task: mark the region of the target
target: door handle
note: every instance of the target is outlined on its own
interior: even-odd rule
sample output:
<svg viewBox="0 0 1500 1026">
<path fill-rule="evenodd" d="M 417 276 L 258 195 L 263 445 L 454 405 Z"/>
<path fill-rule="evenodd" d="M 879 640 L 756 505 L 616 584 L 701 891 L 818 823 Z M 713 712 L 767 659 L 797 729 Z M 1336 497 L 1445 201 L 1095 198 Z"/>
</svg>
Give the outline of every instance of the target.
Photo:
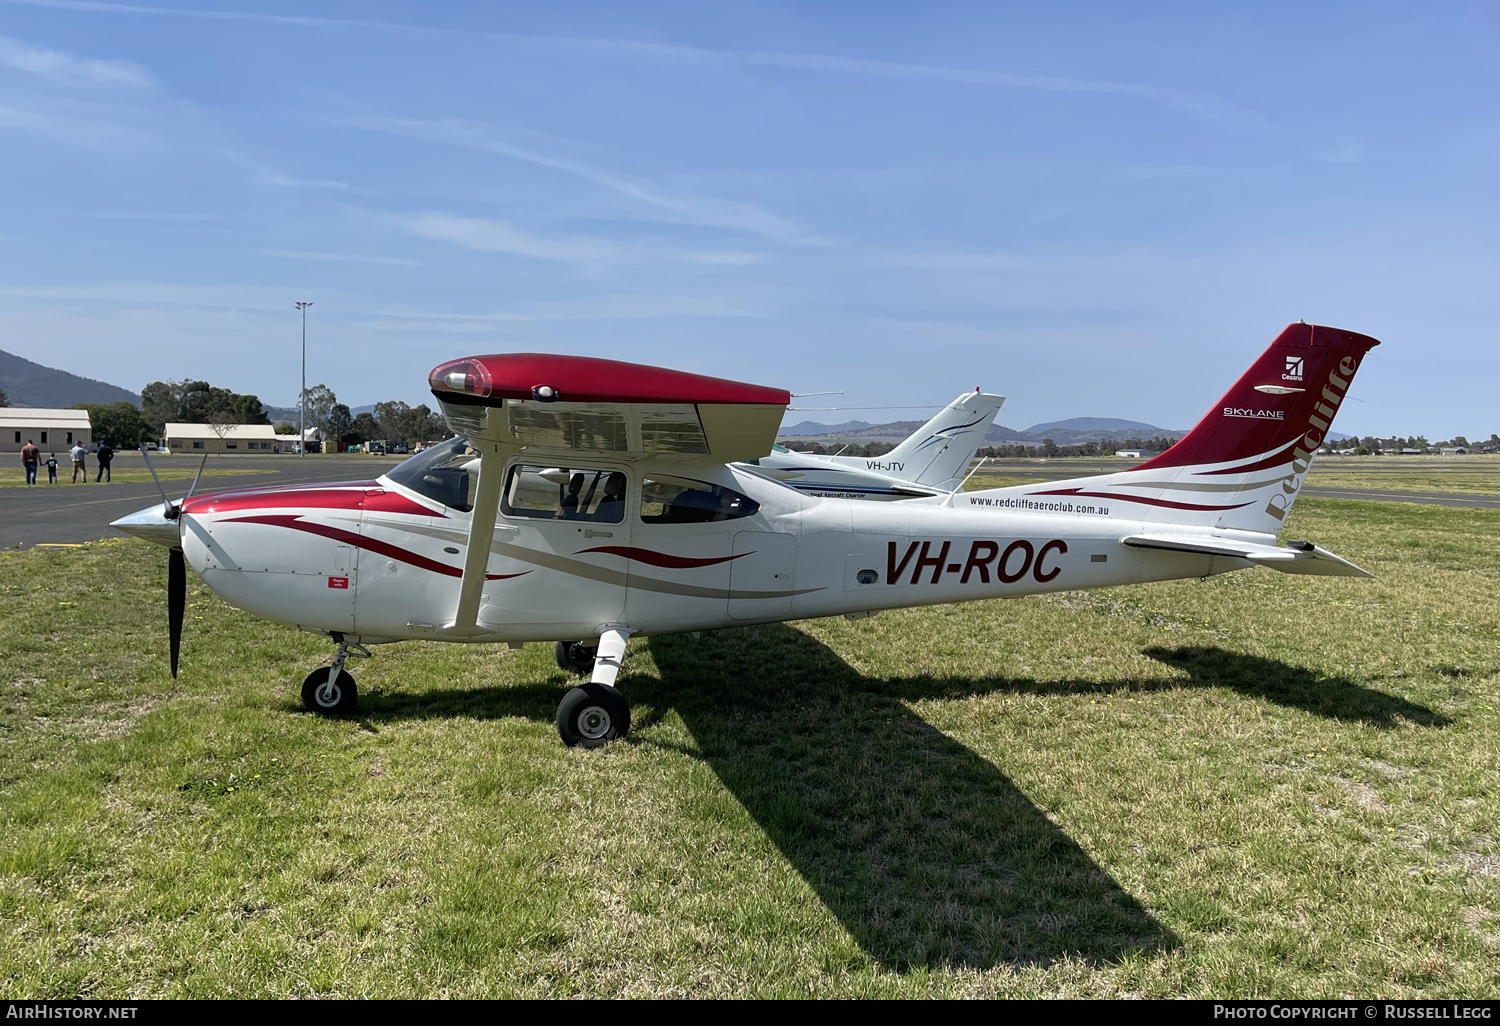
<svg viewBox="0 0 1500 1026">
<path fill-rule="evenodd" d="M 613 531 L 598 531 L 591 529 L 587 529 L 583 532 L 585 538 L 603 537 L 608 538 L 613 538 Z"/>
</svg>

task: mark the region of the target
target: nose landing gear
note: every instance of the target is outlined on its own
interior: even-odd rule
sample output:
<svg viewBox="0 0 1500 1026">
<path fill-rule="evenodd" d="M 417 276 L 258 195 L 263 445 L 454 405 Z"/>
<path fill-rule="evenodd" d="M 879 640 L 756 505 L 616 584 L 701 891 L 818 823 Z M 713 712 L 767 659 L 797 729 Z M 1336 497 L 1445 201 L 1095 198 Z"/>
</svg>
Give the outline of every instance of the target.
<svg viewBox="0 0 1500 1026">
<path fill-rule="evenodd" d="M 342 635 L 335 634 L 337 649 L 331 666 L 314 670 L 304 681 L 301 694 L 304 707 L 309 711 L 330 716 L 341 715 L 351 712 L 357 704 L 357 689 L 354 677 L 342 669 L 348 658 L 370 658 L 370 652 L 361 645 L 346 641 Z"/>
<path fill-rule="evenodd" d="M 559 642 L 556 651 L 557 662 L 561 668 L 592 675 L 590 681 L 567 692 L 559 705 L 556 722 L 560 737 L 570 747 L 596 748 L 627 735 L 630 725 L 630 706 L 624 696 L 614 687 L 631 631 L 624 628 L 612 628 L 602 632 L 597 649 L 591 651 L 580 642 Z"/>
</svg>

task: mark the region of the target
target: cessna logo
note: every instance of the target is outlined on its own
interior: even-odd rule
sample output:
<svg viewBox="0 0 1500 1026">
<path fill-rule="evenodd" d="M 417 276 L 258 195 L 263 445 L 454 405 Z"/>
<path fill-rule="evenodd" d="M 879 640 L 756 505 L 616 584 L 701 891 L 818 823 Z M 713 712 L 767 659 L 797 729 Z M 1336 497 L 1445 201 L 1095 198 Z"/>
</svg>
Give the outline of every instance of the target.
<svg viewBox="0 0 1500 1026">
<path fill-rule="evenodd" d="M 948 562 L 953 542 L 944 540 L 934 554 L 932 541 L 910 542 L 898 562 L 898 542 L 888 542 L 887 585 L 900 584 L 910 567 L 910 579 L 904 583 L 914 585 L 922 583 L 938 584 L 944 574 L 959 574 L 959 584 L 968 584 L 973 578 L 984 584 L 991 583 L 991 571 L 999 583 L 1014 584 L 1030 573 L 1038 583 L 1048 583 L 1060 574 L 1061 568 L 1055 564 L 1055 557 L 1068 551 L 1067 543 L 1056 538 L 1038 546 L 1027 540 L 1014 540 L 1003 546 L 999 541 L 973 540 L 964 562 Z M 923 572 L 930 569 L 931 573 L 929 581 Z"/>
<path fill-rule="evenodd" d="M 1223 412 L 1223 417 L 1274 420 L 1284 420 L 1284 411 L 1276 410 L 1260 410 L 1245 408 L 1224 407 Z"/>
<path fill-rule="evenodd" d="M 1285 372 L 1281 376 L 1283 380 L 1301 382 L 1303 378 L 1304 357 L 1298 356 L 1287 356 Z"/>
<path fill-rule="evenodd" d="M 1312 455 L 1323 443 L 1325 435 L 1347 390 L 1349 382 L 1360 364 L 1354 356 L 1345 356 L 1340 361 L 1337 368 L 1329 371 L 1319 399 L 1314 401 L 1313 410 L 1308 415 L 1305 433 L 1292 450 L 1292 470 L 1282 481 L 1282 492 L 1273 494 L 1264 511 L 1279 520 L 1284 520 L 1289 504 L 1300 487 L 1301 479 L 1308 469 Z"/>
</svg>

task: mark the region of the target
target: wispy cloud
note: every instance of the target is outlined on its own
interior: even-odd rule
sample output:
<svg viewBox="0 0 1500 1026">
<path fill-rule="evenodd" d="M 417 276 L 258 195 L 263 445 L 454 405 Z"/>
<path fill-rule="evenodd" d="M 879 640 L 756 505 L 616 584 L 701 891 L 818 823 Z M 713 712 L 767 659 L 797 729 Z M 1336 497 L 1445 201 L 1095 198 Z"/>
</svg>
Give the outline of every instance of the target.
<svg viewBox="0 0 1500 1026">
<path fill-rule="evenodd" d="M 954 68 L 821 54 L 747 51 L 641 42 L 617 39 L 522 34 L 446 28 L 382 21 L 271 14 L 249 11 L 214 11 L 94 2 L 90 0 L 0 0 L 4 3 L 111 14 L 251 22 L 306 27 L 353 28 L 491 39 L 591 49 L 649 58 L 775 68 L 818 73 L 946 82 L 963 85 L 1126 97 L 1163 105 L 1209 119 L 1232 115 L 1244 120 L 1259 120 L 1255 115 L 1217 96 L 1205 92 L 1152 85 L 1064 76 L 1037 75 L 978 69 Z"/>
<path fill-rule="evenodd" d="M 535 235 L 516 229 L 507 222 L 476 218 L 466 218 L 430 213 L 402 220 L 403 225 L 418 236 L 454 243 L 475 250 L 500 252 L 546 260 L 579 261 L 613 260 L 623 254 L 620 246 L 603 240 L 585 238 L 553 239 Z"/>
<path fill-rule="evenodd" d="M 362 330 L 409 331 L 424 335 L 438 330 L 462 333 L 485 330 L 512 323 L 596 321 L 696 317 L 733 319 L 764 317 L 769 311 L 766 302 L 744 294 L 706 293 L 696 292 L 690 295 L 650 294 L 596 294 L 568 300 L 519 303 L 502 310 L 478 311 L 435 310 L 410 306 L 396 306 L 358 311 L 371 319 L 355 325 Z"/>
<path fill-rule="evenodd" d="M 258 176 L 252 180 L 254 184 L 277 187 L 302 188 L 350 189 L 349 183 L 337 180 L 325 179 L 303 179 L 275 173 L 267 173 Z"/>
<path fill-rule="evenodd" d="M 451 119 L 428 121 L 383 118 L 343 121 L 346 126 L 471 149 L 556 170 L 666 212 L 672 221 L 745 232 L 784 243 L 812 242 L 797 224 L 754 205 L 734 200 L 676 194 L 653 184 L 640 182 L 570 157 L 546 153 L 508 142 L 490 127 Z"/>
<path fill-rule="evenodd" d="M 398 224 L 420 237 L 448 242 L 478 251 L 498 252 L 544 260 L 596 263 L 651 259 L 715 266 L 744 266 L 762 262 L 763 255 L 755 252 L 682 250 L 643 243 L 624 243 L 589 237 L 548 237 L 524 231 L 504 221 L 480 218 L 462 217 L 439 213 L 427 213 L 397 220 Z"/>
<path fill-rule="evenodd" d="M 125 61 L 82 58 L 65 51 L 38 48 L 11 38 L 0 36 L 0 64 L 34 75 L 53 83 L 94 87 L 128 87 L 140 89 L 150 88 L 154 83 L 148 71 L 140 65 Z"/>
<path fill-rule="evenodd" d="M 685 253 L 683 258 L 690 262 L 708 265 L 731 266 L 746 266 L 761 263 L 765 258 L 763 254 L 751 252 L 731 251 L 705 251 Z"/>
<path fill-rule="evenodd" d="M 401 266 L 420 266 L 420 261 L 402 258 L 352 254 L 344 254 L 309 251 L 260 250 L 250 250 L 256 254 L 275 258 Z"/>
</svg>

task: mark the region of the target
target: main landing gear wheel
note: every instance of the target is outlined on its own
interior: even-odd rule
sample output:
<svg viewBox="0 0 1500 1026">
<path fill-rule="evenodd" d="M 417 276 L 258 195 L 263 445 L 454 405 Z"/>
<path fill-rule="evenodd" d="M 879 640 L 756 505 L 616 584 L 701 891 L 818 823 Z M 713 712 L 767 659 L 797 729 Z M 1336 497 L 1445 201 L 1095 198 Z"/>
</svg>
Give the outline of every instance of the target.
<svg viewBox="0 0 1500 1026">
<path fill-rule="evenodd" d="M 560 703 L 557 713 L 557 726 L 562 742 L 571 747 L 598 748 L 606 743 L 627 736 L 630 724 L 630 707 L 623 695 L 612 686 L 590 682 L 569 690 Z"/>
<path fill-rule="evenodd" d="M 555 660 L 560 669 L 582 676 L 588 676 L 592 673 L 597 649 L 586 645 L 579 641 L 558 641 L 555 646 Z"/>
<path fill-rule="evenodd" d="M 344 714 L 353 710 L 357 701 L 357 690 L 355 680 L 352 675 L 341 670 L 336 679 L 331 681 L 331 667 L 322 667 L 308 675 L 302 687 L 302 698 L 305 708 L 309 711 L 330 716 Z"/>
</svg>

